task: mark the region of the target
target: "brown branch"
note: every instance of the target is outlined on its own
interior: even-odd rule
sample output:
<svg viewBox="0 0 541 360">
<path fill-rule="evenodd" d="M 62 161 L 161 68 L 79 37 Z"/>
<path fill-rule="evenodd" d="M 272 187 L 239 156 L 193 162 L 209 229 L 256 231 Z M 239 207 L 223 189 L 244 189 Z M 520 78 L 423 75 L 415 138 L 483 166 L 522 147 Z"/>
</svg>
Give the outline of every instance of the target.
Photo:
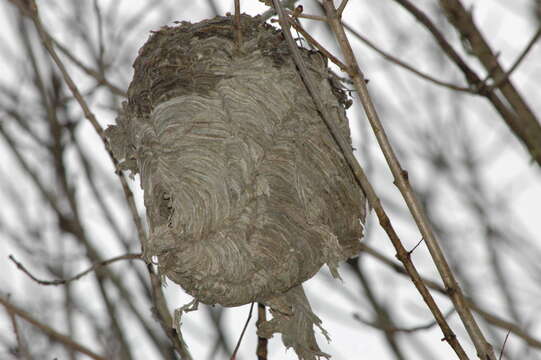
<svg viewBox="0 0 541 360">
<path fill-rule="evenodd" d="M 356 313 L 352 315 L 356 320 L 364 324 L 377 329 L 381 329 L 387 331 L 395 333 L 397 332 L 408 333 L 412 333 L 424 330 L 427 330 L 433 327 L 437 324 L 435 321 L 431 321 L 425 324 L 412 327 L 391 327 L 393 328 L 386 327 L 381 324 L 377 322 L 367 320 L 362 318 L 360 314 Z M 452 308 L 445 314 L 445 318 L 448 318 L 456 309 Z"/>
<path fill-rule="evenodd" d="M 303 18 L 307 19 L 320 21 L 325 22 L 327 21 L 326 17 L 316 15 L 312 15 L 303 13 L 298 13 L 300 14 L 295 14 L 295 17 L 298 18 Z M 288 10 L 286 9 L 285 11 L 288 15 L 293 16 L 295 12 L 290 10 Z"/>
<path fill-rule="evenodd" d="M 342 0 L 342 1 L 337 9 L 337 13 L 339 17 L 341 17 L 346 6 L 347 6 L 348 0 Z"/>
<path fill-rule="evenodd" d="M 235 10 L 234 19 L 234 23 L 235 43 L 238 51 L 240 49 L 242 45 L 242 35 L 240 7 L 240 0 L 234 0 L 234 6 Z"/>
<path fill-rule="evenodd" d="M 100 85 L 102 84 L 111 90 L 112 93 L 123 97 L 127 97 L 127 93 L 118 86 L 113 84 L 101 73 L 85 65 L 70 52 L 63 44 L 59 43 L 56 39 L 51 36 L 51 40 L 54 44 L 63 54 L 88 75 L 94 78 Z"/>
<path fill-rule="evenodd" d="M 502 348 L 499 355 L 498 360 L 502 360 L 506 344 L 510 334 L 510 331 L 508 331 L 506 335 L 503 343 Z"/>
<path fill-rule="evenodd" d="M 288 17 L 288 20 L 291 26 L 292 26 L 311 44 L 315 47 L 323 54 L 339 67 L 342 71 L 347 72 L 347 66 L 326 49 L 315 39 L 296 21 Z"/>
<path fill-rule="evenodd" d="M 258 336 L 258 341 L 257 345 L 256 354 L 259 360 L 268 360 L 268 339 L 263 337 Z M 256 328 L 260 328 L 258 326 L 266 321 L 266 311 L 264 303 L 258 303 L 258 319 L 256 323 Z"/>
<path fill-rule="evenodd" d="M 300 55 L 289 28 L 289 23 L 279 1 L 273 0 L 285 38 L 307 89 L 311 95 L 317 108 L 330 131 L 333 138 L 340 147 L 347 162 L 360 185 L 364 191 L 371 205 L 375 210 L 381 225 L 391 240 L 397 251 L 397 255 L 404 264 L 416 287 L 429 307 L 443 332 L 445 338 L 453 349 L 460 359 L 469 359 L 464 351 L 436 303 L 422 281 L 406 250 L 403 246 L 370 183 L 361 167 L 356 160 L 350 150 L 350 146 L 342 137 L 330 118 L 314 83 Z M 363 94 L 367 97 L 365 81 L 359 77 L 360 69 L 354 73 L 351 71 L 353 62 L 348 63 L 353 80 L 362 81 L 363 85 Z M 333 2 L 329 0 L 324 3 L 335 13 Z M 339 22 L 335 15 L 328 15 L 329 22 Z M 352 57 L 351 48 L 349 53 L 345 56 L 349 60 L 348 56 Z M 378 131 L 383 132 L 380 123 Z M 342 27 L 342 36 L 346 37 Z M 374 111 L 368 115 L 373 116 Z"/>
<path fill-rule="evenodd" d="M 163 331 L 169 339 L 174 348 L 178 353 L 182 360 L 192 359 L 185 344 L 181 342 L 177 333 L 173 326 L 173 322 L 162 288 L 160 275 L 155 272 L 152 264 L 147 264 L 147 270 L 148 270 L 151 282 L 153 310 L 160 325 Z"/>
<path fill-rule="evenodd" d="M 431 33 L 435 40 L 442 50 L 457 66 L 463 73 L 469 84 L 476 88 L 483 85 L 482 81 L 479 77 L 469 66 L 465 61 L 446 39 L 436 26 L 425 13 L 418 8 L 411 2 L 408 0 L 393 0 L 409 12 Z"/>
<path fill-rule="evenodd" d="M 435 235 L 425 212 L 412 189 L 406 172 L 401 166 L 392 146 L 387 137 L 369 93 L 362 73 L 356 60 L 332 0 L 324 0 L 324 5 L 331 27 L 336 37 L 350 70 L 349 74 L 353 81 L 359 97 L 371 126 L 389 167 L 394 177 L 395 183 L 402 195 L 423 237 L 453 303 L 470 337 L 474 342 L 479 358 L 495 360 L 495 356 L 492 348 L 485 338 L 465 302 L 463 293 L 452 272 Z M 406 265 L 409 261 L 409 254 L 402 254 L 398 251 L 397 257 Z M 457 352 L 458 356 L 466 356 L 464 354 Z"/>
<path fill-rule="evenodd" d="M 389 309 L 383 302 L 379 300 L 372 286 L 367 273 L 361 269 L 363 257 L 356 257 L 358 258 L 348 260 L 347 263 L 354 273 L 362 287 L 362 291 L 372 308 L 374 313 L 374 322 L 383 333 L 389 349 L 389 352 L 392 352 L 395 360 L 406 360 L 405 355 L 396 333 L 396 332 L 390 330 L 396 328 L 394 319 L 392 313 L 392 309 Z"/>
<path fill-rule="evenodd" d="M 343 26 L 354 36 L 370 48 L 392 63 L 397 65 L 424 79 L 437 85 L 457 91 L 465 92 L 473 94 L 477 94 L 479 92 L 469 87 L 460 86 L 450 83 L 444 82 L 418 70 L 412 66 L 397 58 L 381 49 L 346 23 L 343 23 Z"/>
<path fill-rule="evenodd" d="M 73 96 L 77 101 L 83 110 L 85 116 L 90 122 L 100 137 L 113 163 L 122 186 L 125 197 L 141 243 L 145 242 L 146 235 L 135 205 L 133 194 L 127 184 L 126 178 L 119 169 L 118 162 L 112 154 L 110 145 L 101 126 L 89 108 L 86 102 L 61 61 L 52 45 L 52 41 L 49 35 L 39 20 L 36 3 L 32 0 L 9 0 L 14 4 L 19 7 L 22 13 L 31 18 L 39 34 L 43 44 L 60 71 Z M 149 272 L 152 284 L 153 296 L 152 300 L 156 308 L 158 308 L 157 314 L 164 331 L 170 338 L 175 347 L 181 356 L 183 355 L 178 339 L 171 330 L 171 318 L 167 309 L 162 306 L 165 302 L 163 294 L 160 287 L 161 282 L 158 275 L 153 273 L 149 268 Z M 145 329 L 152 338 L 157 346 L 158 350 L 163 351 L 163 347 L 161 342 L 140 314 L 138 310 L 131 301 L 132 297 L 130 296 L 114 274 L 108 272 L 108 275 L 118 287 L 123 299 L 141 322 Z M 94 259 L 97 255 L 93 248 L 88 248 L 89 245 L 85 243 L 91 255 Z M 109 300 L 105 298 L 106 304 Z M 101 282 L 97 283 L 101 286 Z"/>
<path fill-rule="evenodd" d="M 490 91 L 501 86 L 504 82 L 508 80 L 511 75 L 518 67 L 532 48 L 533 46 L 541 36 L 541 26 L 538 29 L 522 52 L 510 68 L 504 75 L 504 76 L 500 78 L 495 80 L 494 84 L 493 84 L 488 87 L 488 91 Z"/>
<path fill-rule="evenodd" d="M 467 305 L 486 321 L 490 324 L 509 331 L 524 341 L 529 345 L 536 348 L 541 349 L 541 339 L 537 339 L 532 336 L 523 330 L 517 325 L 489 312 L 484 310 L 470 300 L 466 298 Z M 363 243 L 361 246 L 361 251 L 366 252 L 382 263 L 390 267 L 396 272 L 405 276 L 408 276 L 407 270 L 402 266 L 383 254 Z M 422 278 L 423 283 L 429 288 L 434 290 L 444 295 L 450 296 L 444 288 L 434 281 Z"/>
<path fill-rule="evenodd" d="M 272 7 L 266 11 L 262 14 L 261 15 L 262 20 L 265 21 L 274 16 L 277 14 L 275 9 L 276 8 Z M 293 6 L 298 0 L 282 0 L 281 3 L 282 4 L 282 8 L 292 8 Z M 263 2 L 271 3 L 271 1 L 263 0 L 259 0 Z"/>
<path fill-rule="evenodd" d="M 98 360 L 106 360 L 105 358 L 99 355 L 65 335 L 61 334 L 50 327 L 37 320 L 24 310 L 14 305 L 2 296 L 0 296 L 0 304 L 4 306 L 8 312 L 12 313 L 23 319 L 39 329 L 51 339 L 61 343 L 68 347 L 88 356 L 93 359 Z"/>
<path fill-rule="evenodd" d="M 412 249 L 407 252 L 410 254 L 412 254 L 416 249 L 423 241 L 425 239 L 421 239 Z"/>
<path fill-rule="evenodd" d="M 236 360 L 236 356 L 239 349 L 244 335 L 249 323 L 250 319 L 251 319 L 254 305 L 254 302 L 252 302 L 250 307 L 249 314 L 246 321 L 239 338 L 237 342 L 236 346 L 231 356 L 230 360 Z"/>
<path fill-rule="evenodd" d="M 99 136 L 115 168 L 121 184 L 127 202 L 141 242 L 146 238 L 144 228 L 137 212 L 133 195 L 128 185 L 125 177 L 120 170 L 118 160 L 114 157 L 111 147 L 103 129 L 81 94 L 77 86 L 67 71 L 65 66 L 54 49 L 52 39 L 42 24 L 39 18 L 37 5 L 34 0 L 9 0 L 13 3 L 27 16 L 32 20 L 38 32 L 44 46 L 62 74 L 64 80 L 71 92 L 83 111 L 84 115 L 94 128 L 96 132 Z"/>
<path fill-rule="evenodd" d="M 22 338 L 17 321 L 16 315 L 11 311 L 6 308 L 6 312 L 7 312 L 12 324 L 13 331 L 15 335 L 17 346 L 17 356 L 22 359 L 31 360 L 31 356 L 23 338 Z"/>
<path fill-rule="evenodd" d="M 499 96 L 492 91 L 466 63 L 445 38 L 430 19 L 409 0 L 393 0 L 412 14 L 432 35 L 442 50 L 455 64 L 463 73 L 467 81 L 475 91 L 486 97 L 500 114 L 502 118 L 511 130 L 526 147 L 533 158 L 541 167 L 541 126 L 534 114 L 508 78 L 499 87 L 507 102 L 502 101 Z M 440 0 L 440 5 L 446 14 L 450 22 L 460 33 L 463 38 L 467 40 L 471 47 L 471 51 L 483 65 L 488 74 L 494 74 L 494 78 L 501 78 L 505 77 L 505 72 L 497 60 L 497 56 L 492 50 L 474 23 L 471 15 L 458 0 Z M 511 105 L 512 109 L 508 108 L 506 102 Z"/>
<path fill-rule="evenodd" d="M 89 273 L 98 269 L 99 268 L 120 260 L 126 260 L 137 259 L 142 260 L 142 256 L 141 252 L 136 254 L 127 254 L 119 256 L 106 260 L 96 263 L 86 270 L 68 279 L 61 279 L 46 281 L 48 280 L 41 280 L 37 278 L 31 273 L 26 268 L 23 264 L 16 260 L 13 255 L 9 255 L 9 258 L 17 267 L 21 271 L 38 284 L 48 286 L 52 285 L 53 286 L 64 285 L 70 282 L 75 281 L 81 278 Z"/>
</svg>

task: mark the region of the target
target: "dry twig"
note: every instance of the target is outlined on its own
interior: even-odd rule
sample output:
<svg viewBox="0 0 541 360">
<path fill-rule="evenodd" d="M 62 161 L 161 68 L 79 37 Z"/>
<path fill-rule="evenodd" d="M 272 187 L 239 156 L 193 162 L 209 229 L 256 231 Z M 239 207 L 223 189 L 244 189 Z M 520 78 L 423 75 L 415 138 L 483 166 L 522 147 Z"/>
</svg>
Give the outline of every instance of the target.
<svg viewBox="0 0 541 360">
<path fill-rule="evenodd" d="M 374 328 L 381 329 L 392 332 L 412 333 L 424 330 L 427 330 L 437 325 L 437 322 L 431 321 L 425 324 L 411 327 L 397 327 L 389 328 L 385 327 L 381 324 L 375 321 L 369 321 L 362 318 L 360 314 L 356 313 L 352 315 L 356 320 L 364 324 Z M 456 309 L 452 308 L 445 314 L 445 318 L 448 318 Z"/>
<path fill-rule="evenodd" d="M 235 13 L 234 16 L 234 24 L 235 42 L 238 50 L 241 50 L 240 49 L 242 45 L 242 33 L 240 13 L 240 0 L 234 0 Z"/>
<path fill-rule="evenodd" d="M 353 81 L 359 97 L 379 145 L 384 155 L 395 180 L 395 184 L 400 191 L 427 245 L 429 250 L 452 301 L 474 344 L 480 358 L 495 359 L 492 347 L 486 340 L 465 302 L 462 292 L 447 262 L 425 212 L 422 208 L 410 185 L 407 173 L 401 166 L 387 137 L 369 93 L 362 73 L 357 63 L 338 14 L 331 0 L 324 0 L 324 5 L 328 18 L 329 23 L 337 39 L 349 67 L 349 74 Z M 398 252 L 397 256 L 405 265 L 409 261 L 409 257 Z"/>
<path fill-rule="evenodd" d="M 39 329 L 50 338 L 55 341 L 62 343 L 67 347 L 86 355 L 95 360 L 104 360 L 106 359 L 84 346 L 74 341 L 69 337 L 60 333 L 48 326 L 37 320 L 28 313 L 13 304 L 3 296 L 0 296 L 0 304 L 5 307 L 7 311 L 14 314 L 28 322 Z"/>
<path fill-rule="evenodd" d="M 335 128 L 334 124 L 330 121 L 325 107 L 323 106 L 312 80 L 304 64 L 289 30 L 289 22 L 278 0 L 273 0 L 280 19 L 280 24 L 294 59 L 309 92 L 312 96 L 315 104 L 321 114 L 333 137 L 342 150 L 343 154 L 347 161 L 357 180 L 365 192 L 370 204 L 375 210 L 381 225 L 388 235 L 396 249 L 399 259 L 403 262 L 415 285 L 435 317 L 444 334 L 445 338 L 453 349 L 460 359 L 468 359 L 461 345 L 457 340 L 455 335 L 450 328 L 442 313 L 422 281 L 415 267 L 411 261 L 410 256 L 402 244 L 390 222 L 377 196 L 362 169 L 352 154 L 350 155 L 347 150 L 348 145 L 343 139 Z M 347 62 L 350 69 L 349 73 L 353 80 L 362 81 L 364 89 L 364 95 L 370 101 L 367 94 L 364 79 L 359 77 L 360 71 L 357 66 L 355 74 L 351 71 L 353 63 L 346 53 Z M 337 17 L 328 14 L 328 18 L 330 23 L 339 21 Z M 331 1 L 324 3 L 335 13 L 334 6 Z M 375 112 L 372 104 L 372 112 L 369 116 L 373 116 Z M 382 132 L 381 124 L 379 124 L 378 132 Z M 388 147 L 391 147 L 387 140 Z M 349 56 L 353 56 L 351 51 Z"/>
<path fill-rule="evenodd" d="M 258 340 L 256 354 L 259 360 L 267 360 L 268 352 L 267 345 L 268 347 L 268 339 L 264 338 L 265 337 L 258 336 Z M 264 304 L 258 302 L 258 319 L 256 323 L 256 327 L 265 322 L 266 320 L 266 309 Z"/>
<path fill-rule="evenodd" d="M 250 319 L 251 319 L 254 305 L 253 301 L 250 306 L 249 313 L 249 314 L 246 321 L 242 331 L 240 335 L 234 350 L 231 356 L 230 360 L 236 360 L 236 356 L 243 338 L 246 330 L 248 326 Z"/>
<path fill-rule="evenodd" d="M 51 285 L 56 286 L 60 285 L 64 285 L 68 283 L 79 279 L 93 271 L 98 269 L 103 266 L 105 266 L 120 260 L 125 260 L 138 259 L 142 260 L 140 252 L 136 254 L 127 254 L 119 256 L 106 260 L 96 263 L 86 270 L 70 278 L 66 279 L 60 279 L 48 281 L 46 280 L 41 280 L 37 278 L 31 273 L 28 271 L 24 265 L 15 259 L 13 255 L 9 255 L 9 259 L 24 273 L 30 278 L 38 284 L 47 286 Z"/>
<path fill-rule="evenodd" d="M 457 91 L 465 92 L 473 94 L 477 94 L 479 92 L 469 87 L 460 86 L 437 79 L 432 76 L 418 70 L 414 67 L 381 49 L 357 31 L 353 29 L 350 25 L 343 23 L 343 25 L 350 33 L 376 52 L 389 61 L 399 66 L 424 79 L 437 85 Z"/>
<path fill-rule="evenodd" d="M 502 360 L 506 344 L 510 334 L 510 331 L 508 331 L 504 340 L 500 354 L 498 358 L 498 360 Z"/>
<path fill-rule="evenodd" d="M 468 307 L 474 311 L 486 321 L 490 324 L 509 331 L 521 339 L 529 345 L 538 349 L 541 349 L 541 339 L 537 339 L 523 330 L 521 327 L 481 308 L 477 305 L 468 299 L 466 299 Z M 369 254 L 382 263 L 388 266 L 398 273 L 407 276 L 409 275 L 405 268 L 388 257 L 371 247 L 365 244 L 362 244 L 362 251 Z M 429 288 L 434 290 L 444 295 L 449 296 L 445 288 L 434 281 L 422 278 L 422 282 Z"/>
</svg>

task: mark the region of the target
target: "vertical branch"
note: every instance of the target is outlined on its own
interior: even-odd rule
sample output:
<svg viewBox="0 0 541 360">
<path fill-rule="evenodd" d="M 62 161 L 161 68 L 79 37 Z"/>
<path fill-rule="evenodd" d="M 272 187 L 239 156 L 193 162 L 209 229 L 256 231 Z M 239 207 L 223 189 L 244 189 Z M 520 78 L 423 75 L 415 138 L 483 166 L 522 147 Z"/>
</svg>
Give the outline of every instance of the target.
<svg viewBox="0 0 541 360">
<path fill-rule="evenodd" d="M 162 287 L 160 276 L 155 271 L 152 264 L 148 264 L 147 268 L 150 276 L 153 300 L 154 307 L 153 309 L 160 325 L 163 331 L 169 339 L 182 360 L 187 360 L 192 359 L 186 346 L 179 338 L 176 331 L 172 326 L 173 320 L 170 314 Z"/>
<path fill-rule="evenodd" d="M 326 11 L 329 23 L 336 37 L 345 58 L 346 63 L 349 67 L 349 74 L 353 81 L 359 97 L 377 140 L 395 180 L 395 184 L 400 191 L 425 241 L 436 266 L 445 285 L 447 291 L 466 329 L 476 348 L 479 358 L 495 360 L 495 355 L 491 345 L 486 340 L 466 303 L 464 296 L 447 262 L 427 217 L 411 187 L 406 171 L 402 168 L 386 135 L 374 105 L 371 99 L 362 73 L 358 65 L 332 0 L 325 0 L 323 4 Z"/>
<path fill-rule="evenodd" d="M 256 353 L 258 360 L 267 360 L 268 352 L 267 345 L 268 347 L 268 339 L 260 336 L 258 336 L 257 348 Z M 266 321 L 266 311 L 264 303 L 258 303 L 258 319 L 256 323 L 256 327 L 259 328 L 259 325 Z"/>
<path fill-rule="evenodd" d="M 238 51 L 239 50 L 240 50 L 242 43 L 242 32 L 241 28 L 240 7 L 240 0 L 234 0 L 235 11 L 234 18 L 234 25 L 235 39 L 235 43 Z"/>
<path fill-rule="evenodd" d="M 15 335 L 17 346 L 17 355 L 20 359 L 25 360 L 31 360 L 32 357 L 26 345 L 25 341 L 22 337 L 19 328 L 15 314 L 7 309 L 6 310 L 11 320 L 13 331 Z"/>
<path fill-rule="evenodd" d="M 382 227 L 386 232 L 397 252 L 397 256 L 403 263 L 414 284 L 429 308 L 441 329 L 446 340 L 461 360 L 469 359 L 447 322 L 444 316 L 428 290 L 424 284 L 417 270 L 411 260 L 410 253 L 406 250 L 402 244 L 381 204 L 379 199 L 367 178 L 363 170 L 352 154 L 348 149 L 349 145 L 343 138 L 330 118 L 325 107 L 322 104 L 322 100 L 312 79 L 299 53 L 299 51 L 292 37 L 289 27 L 289 23 L 281 4 L 278 0 L 273 0 L 285 38 L 307 89 L 311 95 L 318 110 L 321 114 L 333 137 L 342 150 L 342 152 L 357 180 L 365 193 L 370 204 L 374 209 Z M 364 86 L 364 79 L 357 76 L 358 80 L 362 81 Z M 331 0 L 330 5 L 335 12 L 334 7 Z"/>
</svg>

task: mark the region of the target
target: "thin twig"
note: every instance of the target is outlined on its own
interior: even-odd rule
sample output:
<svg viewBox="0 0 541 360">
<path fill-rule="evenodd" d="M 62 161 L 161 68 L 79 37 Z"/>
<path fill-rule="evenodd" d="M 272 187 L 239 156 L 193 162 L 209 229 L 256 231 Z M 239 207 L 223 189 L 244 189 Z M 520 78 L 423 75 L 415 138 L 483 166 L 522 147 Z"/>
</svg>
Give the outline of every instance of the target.
<svg viewBox="0 0 541 360">
<path fill-rule="evenodd" d="M 485 84 L 480 78 L 466 63 L 445 38 L 432 21 L 409 0 L 394 0 L 412 14 L 432 35 L 445 54 L 454 62 L 463 73 L 469 84 L 477 91 L 488 99 L 514 134 L 522 141 L 535 161 L 541 166 L 541 127 L 537 118 L 522 96 L 508 79 L 498 87 L 505 99 L 493 91 L 489 91 Z M 474 22 L 472 14 L 467 10 L 459 0 L 439 0 L 440 7 L 446 14 L 449 21 L 466 41 L 473 46 L 471 50 L 483 65 L 488 73 L 494 72 L 497 79 L 505 73 L 498 61 L 497 56 L 493 51 Z"/>
<path fill-rule="evenodd" d="M 303 18 L 313 20 L 325 22 L 327 21 L 326 17 L 315 15 L 313 15 L 302 13 L 298 14 L 296 14 L 295 17 L 299 18 Z M 294 11 L 289 10 L 285 10 L 287 14 L 291 16 L 292 15 L 294 14 Z"/>
<path fill-rule="evenodd" d="M 147 270 L 148 270 L 151 282 L 153 310 L 163 331 L 169 339 L 180 356 L 182 360 L 187 360 L 192 358 L 185 344 L 180 341 L 178 334 L 173 325 L 173 321 L 167 305 L 167 301 L 164 295 L 161 280 L 159 274 L 156 273 L 152 264 L 147 264 Z"/>
<path fill-rule="evenodd" d="M 96 263 L 86 270 L 68 279 L 61 279 L 46 281 L 48 280 L 41 280 L 37 278 L 27 270 L 25 266 L 21 263 L 15 259 L 13 255 L 9 255 L 9 258 L 17 267 L 19 269 L 35 282 L 41 285 L 50 286 L 50 285 L 54 286 L 63 285 L 68 283 L 79 279 L 91 272 L 96 270 L 99 268 L 120 260 L 142 259 L 142 253 L 138 253 L 136 254 L 127 254 L 119 256 L 106 260 Z"/>
<path fill-rule="evenodd" d="M 422 243 L 424 239 L 423 238 L 409 251 L 407 252 L 410 254 L 412 254 L 418 246 Z"/>
<path fill-rule="evenodd" d="M 342 71 L 347 72 L 347 66 L 326 49 L 303 28 L 299 23 L 288 17 L 289 22 L 307 41 L 315 47 L 328 58 L 339 67 Z"/>
<path fill-rule="evenodd" d="M 127 93 L 118 86 L 113 84 L 101 73 L 85 65 L 70 52 L 67 47 L 66 47 L 51 36 L 51 40 L 60 51 L 77 66 L 82 70 L 88 75 L 94 78 L 100 85 L 102 84 L 111 90 L 112 93 L 123 97 L 127 97 Z"/>
<path fill-rule="evenodd" d="M 61 72 L 65 81 L 73 95 L 83 110 L 85 116 L 90 122 L 101 139 L 108 154 L 115 168 L 123 189 L 124 195 L 137 230 L 138 236 L 142 245 L 146 242 L 146 234 L 143 225 L 136 208 L 133 194 L 129 187 L 125 176 L 120 170 L 118 160 L 114 157 L 111 147 L 103 129 L 90 109 L 81 94 L 52 45 L 51 39 L 47 32 L 40 22 L 36 4 L 34 0 L 26 0 L 29 4 L 21 2 L 23 0 L 9 0 L 16 4 L 24 14 L 30 17 L 33 21 L 37 29 L 43 44 Z M 158 308 L 157 315 L 164 331 L 166 333 L 181 356 L 185 354 L 185 349 L 180 343 L 171 329 L 171 318 L 167 309 L 162 306 L 166 302 L 160 287 L 161 282 L 158 275 L 154 273 L 150 265 L 147 266 L 152 283 L 153 295 L 153 303 Z M 132 307 L 131 300 L 126 302 Z"/>
<path fill-rule="evenodd" d="M 448 324 L 441 311 L 427 289 L 422 282 L 421 278 L 412 262 L 408 253 L 403 246 L 382 206 L 380 201 L 367 178 L 363 170 L 351 152 L 351 147 L 343 138 L 328 114 L 327 108 L 324 106 L 316 87 L 304 63 L 290 31 L 287 16 L 278 0 L 273 0 L 277 12 L 279 16 L 280 24 L 296 65 L 307 88 L 314 101 L 314 103 L 320 113 L 332 136 L 341 149 L 342 153 L 351 169 L 356 179 L 368 198 L 370 204 L 375 210 L 381 225 L 391 240 L 397 251 L 397 255 L 407 269 L 416 287 L 429 307 L 443 332 L 445 339 L 455 351 L 460 359 L 469 359 Z M 352 62 L 347 64 L 350 68 L 348 72 L 353 79 L 361 80 L 359 77 L 360 71 L 356 66 L 357 71 L 353 72 Z M 331 0 L 324 3 L 335 12 L 334 6 Z M 336 17 L 328 16 L 329 21 L 339 21 Z M 363 77 L 364 94 L 367 96 L 365 83 Z"/>
<path fill-rule="evenodd" d="M 369 321 L 363 318 L 357 313 L 353 314 L 353 316 L 356 320 L 364 324 L 374 328 L 381 329 L 392 332 L 413 333 L 418 331 L 427 330 L 435 326 L 438 323 L 435 321 L 431 321 L 425 324 L 412 327 L 401 327 L 385 328 L 377 322 Z M 456 311 L 453 307 L 445 313 L 445 318 L 447 318 Z"/>
<path fill-rule="evenodd" d="M 510 68 L 504 75 L 504 76 L 496 80 L 493 84 L 488 87 L 489 91 L 495 88 L 497 88 L 507 80 L 511 75 L 518 67 L 529 52 L 533 46 L 541 36 L 541 28 L 540 26 L 532 38 L 519 56 Z"/>
<path fill-rule="evenodd" d="M 365 296 L 373 310 L 375 319 L 374 323 L 376 323 L 381 330 L 386 341 L 389 352 L 392 352 L 395 360 L 406 360 L 406 357 L 404 353 L 403 346 L 399 341 L 396 332 L 389 330 L 396 328 L 394 316 L 391 314 L 391 310 L 384 303 L 384 301 L 379 300 L 368 277 L 368 275 L 361 267 L 363 258 L 357 257 L 358 258 L 348 260 L 347 263 L 354 273 L 362 287 L 362 290 Z"/>
<path fill-rule="evenodd" d="M 231 356 L 230 360 L 236 360 L 236 356 L 239 349 L 244 335 L 249 323 L 250 319 L 251 319 L 254 305 L 254 302 L 252 302 L 250 307 L 249 314 L 242 331 L 238 340 L 235 348 Z"/>
<path fill-rule="evenodd" d="M 441 49 L 447 56 L 462 72 L 467 81 L 474 90 L 488 99 L 514 134 L 521 140 L 537 163 L 541 166 L 541 127 L 533 114 L 511 83 L 507 81 L 500 88 L 506 97 L 506 101 L 493 91 L 488 91 L 486 84 L 470 66 L 464 60 L 447 40 L 443 34 L 430 19 L 427 15 L 408 0 L 393 0 L 413 15 L 431 34 Z M 504 73 L 497 61 L 496 57 L 474 24 L 470 13 L 466 11 L 460 3 L 452 1 L 451 9 L 445 10 L 450 14 L 449 19 L 460 23 L 453 24 L 464 38 L 475 37 L 469 41 L 470 44 L 477 43 L 482 46 L 477 51 L 489 74 L 499 69 L 500 74 Z M 450 5 L 451 1 L 440 0 L 440 4 Z M 512 110 L 508 105 L 512 104 Z M 517 107 L 521 111 L 516 111 Z"/>
<path fill-rule="evenodd" d="M 264 12 L 261 16 L 263 21 L 265 21 L 274 16 L 277 14 L 275 8 L 271 7 L 271 8 Z M 282 4 L 282 8 L 290 8 L 299 0 L 282 0 L 281 3 Z"/>
<path fill-rule="evenodd" d="M 523 330 L 521 327 L 481 308 L 470 300 L 466 299 L 468 307 L 474 311 L 488 323 L 495 326 L 509 331 L 526 342 L 529 345 L 538 349 L 541 349 L 541 339 L 537 339 Z M 398 273 L 407 276 L 409 275 L 404 266 L 397 263 L 390 258 L 381 253 L 375 249 L 363 243 L 361 246 L 361 251 L 366 252 L 382 263 L 388 266 Z M 434 281 L 422 278 L 422 282 L 429 288 L 434 290 L 444 295 L 449 296 L 445 288 Z"/>
<path fill-rule="evenodd" d="M 242 45 L 242 33 L 240 11 L 240 0 L 234 0 L 235 13 L 234 16 L 234 26 L 235 40 L 235 44 L 237 48 L 239 51 Z"/>
<path fill-rule="evenodd" d="M 331 27 L 337 39 L 350 70 L 349 74 L 353 81 L 359 97 L 377 140 L 395 180 L 395 184 L 400 191 L 428 247 L 430 253 L 448 291 L 451 299 L 467 330 L 474 343 L 479 354 L 486 357 L 492 354 L 491 348 L 482 333 L 465 302 L 464 296 L 447 262 L 425 212 L 422 208 L 410 185 L 407 173 L 401 166 L 389 141 L 368 91 L 363 75 L 356 60 L 332 0 L 324 0 L 324 5 Z M 405 265 L 410 261 L 409 254 L 398 252 L 397 256 Z M 459 357 L 467 358 L 462 348 L 453 348 Z"/>
<path fill-rule="evenodd" d="M 428 81 L 440 86 L 454 90 L 473 94 L 477 94 L 479 92 L 469 87 L 460 86 L 450 83 L 444 82 L 418 70 L 412 66 L 408 64 L 394 56 L 388 53 L 381 49 L 346 23 L 343 23 L 343 26 L 353 35 L 361 41 L 370 48 L 392 63 L 393 63 Z"/>
<path fill-rule="evenodd" d="M 511 331 L 509 330 L 506 335 L 504 341 L 502 345 L 502 349 L 501 349 L 498 360 L 502 360 L 506 344 L 509 337 Z"/>
<path fill-rule="evenodd" d="M 22 359 L 30 360 L 31 356 L 26 345 L 24 340 L 21 335 L 17 321 L 16 315 L 11 311 L 6 308 L 6 312 L 7 312 L 12 324 L 13 331 L 15 335 L 17 346 L 17 355 Z"/>
<path fill-rule="evenodd" d="M 480 78 L 446 39 L 444 35 L 440 32 L 436 26 L 425 13 L 415 6 L 415 4 L 408 0 L 393 0 L 403 7 L 417 19 L 431 34 L 442 50 L 456 65 L 463 73 L 469 84 L 476 88 L 482 84 L 482 82 Z"/>
<path fill-rule="evenodd" d="M 0 304 L 4 306 L 8 312 L 15 314 L 39 329 L 51 339 L 61 343 L 68 347 L 88 356 L 93 359 L 98 360 L 106 360 L 106 359 L 84 346 L 76 342 L 69 337 L 60 333 L 48 326 L 37 320 L 28 313 L 13 304 L 2 296 L 0 296 Z"/>
<path fill-rule="evenodd" d="M 10 0 L 20 9 L 22 13 L 30 17 L 34 23 L 44 46 L 62 74 L 64 80 L 71 92 L 83 111 L 85 117 L 92 125 L 102 141 L 108 155 L 113 163 L 122 186 L 123 191 L 140 239 L 143 244 L 146 237 L 143 225 L 137 211 L 133 195 L 128 185 L 125 176 L 120 170 L 118 160 L 114 157 L 111 147 L 103 129 L 81 94 L 77 86 L 67 71 L 65 66 L 54 49 L 52 39 L 42 24 L 39 18 L 37 5 L 34 0 Z"/>
</svg>

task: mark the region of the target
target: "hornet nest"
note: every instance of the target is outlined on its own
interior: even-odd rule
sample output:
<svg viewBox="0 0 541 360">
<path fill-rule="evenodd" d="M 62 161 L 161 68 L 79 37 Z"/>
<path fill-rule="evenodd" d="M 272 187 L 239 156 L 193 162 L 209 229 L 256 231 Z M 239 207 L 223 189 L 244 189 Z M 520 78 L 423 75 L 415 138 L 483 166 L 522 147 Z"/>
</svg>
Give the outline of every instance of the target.
<svg viewBox="0 0 541 360">
<path fill-rule="evenodd" d="M 140 51 L 134 65 L 135 72 L 128 91 L 128 99 L 115 125 L 108 128 L 107 133 L 116 157 L 123 160 L 122 167 L 140 175 L 150 232 L 144 251 L 146 258 L 157 258 L 160 273 L 181 286 L 199 302 L 235 306 L 256 302 L 268 305 L 273 318 L 259 326 L 258 335 L 269 339 L 276 332 L 281 333 L 285 347 L 293 347 L 300 359 L 314 359 L 329 356 L 320 350 L 314 336 L 313 325 L 320 327 L 321 320 L 313 313 L 302 288 L 302 283 L 312 277 L 325 263 L 336 278 L 338 262 L 359 253 L 366 198 L 305 87 L 281 32 L 257 17 L 241 15 L 243 39 L 240 49 L 234 43 L 233 17 L 218 17 L 193 24 L 186 22 L 154 32 Z M 298 48 L 341 135 L 351 143 L 345 109 L 348 100 L 327 66 L 327 60 L 320 52 Z"/>
</svg>

